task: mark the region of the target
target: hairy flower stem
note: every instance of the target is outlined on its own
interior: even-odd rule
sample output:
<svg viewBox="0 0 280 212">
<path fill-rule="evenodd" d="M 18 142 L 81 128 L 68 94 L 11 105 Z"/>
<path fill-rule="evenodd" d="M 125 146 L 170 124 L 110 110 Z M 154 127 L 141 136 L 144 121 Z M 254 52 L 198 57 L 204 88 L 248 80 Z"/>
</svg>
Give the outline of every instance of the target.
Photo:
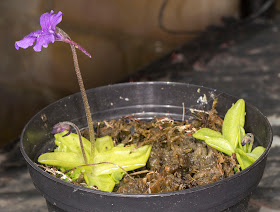
<svg viewBox="0 0 280 212">
<path fill-rule="evenodd" d="M 91 146 L 91 152 L 90 159 L 91 161 L 94 157 L 94 143 L 95 139 L 94 132 L 94 128 L 90 110 L 90 105 L 89 107 L 88 99 L 86 94 L 85 89 L 82 78 L 81 73 L 79 67 L 78 60 L 75 47 L 73 46 L 75 45 L 71 45 L 71 48 L 73 56 L 74 64 L 78 81 L 80 88 L 84 105 L 86 114 L 89 131 Z"/>
<path fill-rule="evenodd" d="M 85 164 L 88 164 L 87 158 L 85 152 L 82 140 L 82 136 L 79 129 L 74 123 L 66 121 L 58 123 L 61 124 L 66 124 L 71 126 L 75 129 L 77 133 L 79 138 L 80 144 L 81 149 Z"/>
<path fill-rule="evenodd" d="M 90 161 L 92 161 L 94 157 L 94 150 L 95 152 L 94 145 L 95 138 L 94 133 L 94 128 L 90 110 L 90 105 L 89 107 L 88 99 L 86 94 L 84 85 L 78 62 L 77 54 L 75 49 L 81 47 L 74 43 L 75 42 L 70 42 L 71 40 L 67 33 L 66 33 L 62 30 L 60 28 L 56 27 L 56 28 L 58 31 L 60 33 L 65 37 L 68 39 L 62 40 L 63 41 L 70 44 L 72 52 L 74 63 L 75 70 L 77 78 L 81 93 L 85 110 L 86 114 L 89 131 L 90 140 L 91 144 L 91 150 Z M 85 51 L 84 49 L 83 53 Z"/>
</svg>

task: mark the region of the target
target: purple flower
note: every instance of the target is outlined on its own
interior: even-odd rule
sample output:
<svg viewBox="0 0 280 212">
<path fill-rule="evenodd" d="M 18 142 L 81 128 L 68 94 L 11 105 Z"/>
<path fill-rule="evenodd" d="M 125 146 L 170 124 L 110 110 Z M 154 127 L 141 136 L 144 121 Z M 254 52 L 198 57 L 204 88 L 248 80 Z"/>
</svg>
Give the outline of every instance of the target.
<svg viewBox="0 0 280 212">
<path fill-rule="evenodd" d="M 241 145 L 243 146 L 252 142 L 254 142 L 254 135 L 252 133 L 248 133 L 246 134 L 245 134 L 241 141 Z"/>
<path fill-rule="evenodd" d="M 66 130 L 69 132 L 62 137 L 69 135 L 71 132 L 71 128 L 69 124 L 65 122 L 61 122 L 55 125 L 54 126 L 51 132 L 53 134 L 61 133 L 62 132 Z"/>
<path fill-rule="evenodd" d="M 71 40 L 70 39 L 68 35 L 62 30 L 55 26 L 61 22 L 63 13 L 60 10 L 57 14 L 53 14 L 54 12 L 52 9 L 51 12 L 42 14 L 40 18 L 40 23 L 42 30 L 40 30 L 33 32 L 26 36 L 21 40 L 15 42 L 15 48 L 17 49 L 22 48 L 27 49 L 30 45 L 31 47 L 37 38 L 37 42 L 36 44 L 33 48 L 36 52 L 40 52 L 42 48 L 42 47 L 47 48 L 49 43 L 54 43 L 54 41 L 62 41 L 71 45 L 79 49 L 80 50 L 89 57 L 91 58 L 91 56 L 83 47 Z"/>
<path fill-rule="evenodd" d="M 36 52 L 40 52 L 42 48 L 42 47 L 47 48 L 49 43 L 54 43 L 55 40 L 59 40 L 62 41 L 66 39 L 65 37 L 58 33 L 56 33 L 56 25 L 60 23 L 61 22 L 63 13 L 60 10 L 57 14 L 53 14 L 54 12 L 52 9 L 51 12 L 42 14 L 40 18 L 40 23 L 42 30 L 40 30 L 33 32 L 26 36 L 21 40 L 15 42 L 15 47 L 18 51 L 19 48 L 27 49 L 30 45 L 31 47 L 37 38 L 37 40 L 36 44 L 33 48 Z"/>
</svg>

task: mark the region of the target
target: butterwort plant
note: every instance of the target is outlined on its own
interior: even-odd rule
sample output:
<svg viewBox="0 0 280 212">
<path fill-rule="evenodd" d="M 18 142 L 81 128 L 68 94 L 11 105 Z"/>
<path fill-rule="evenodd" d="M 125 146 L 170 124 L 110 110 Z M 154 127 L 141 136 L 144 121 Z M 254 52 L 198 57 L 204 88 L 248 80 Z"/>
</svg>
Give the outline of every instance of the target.
<svg viewBox="0 0 280 212">
<path fill-rule="evenodd" d="M 70 44 L 73 56 L 74 65 L 85 109 L 89 131 L 90 141 L 83 137 L 80 132 L 78 127 L 74 123 L 67 121 L 61 121 L 54 126 L 51 132 L 54 134 L 56 147 L 53 152 L 48 152 L 39 156 L 38 161 L 39 163 L 57 167 L 62 171 L 69 176 L 72 182 L 76 180 L 82 176 L 86 182 L 88 187 L 106 191 L 112 191 L 116 183 L 119 183 L 124 174 L 128 174 L 127 171 L 131 171 L 145 166 L 150 154 L 152 146 L 146 145 L 138 148 L 134 145 L 126 147 L 122 145 L 114 146 L 114 142 L 110 136 L 106 136 L 95 139 L 94 131 L 94 127 L 91 115 L 90 108 L 78 62 L 76 48 L 80 50 L 90 58 L 92 57 L 84 48 L 75 42 L 61 29 L 57 26 L 62 20 L 63 13 L 60 10 L 56 15 L 52 9 L 49 13 L 44 13 L 40 18 L 40 24 L 42 29 L 31 33 L 26 36 L 21 40 L 14 43 L 17 50 L 21 48 L 25 49 L 31 46 L 36 42 L 33 48 L 35 52 L 40 52 L 42 47 L 47 48 L 49 44 L 57 41 L 61 41 Z M 71 132 L 71 126 L 75 129 L 77 134 Z"/>
<path fill-rule="evenodd" d="M 53 43 L 56 41 L 61 41 L 70 44 L 73 56 L 74 65 L 79 85 L 82 96 L 83 102 L 85 109 L 90 136 L 91 148 L 91 157 L 94 157 L 94 139 L 95 141 L 93 123 L 91 116 L 90 108 L 83 81 L 79 66 L 77 57 L 76 48 L 80 50 L 90 58 L 92 57 L 84 48 L 75 42 L 71 40 L 67 33 L 66 33 L 61 29 L 57 26 L 62 20 L 63 13 L 60 10 L 56 15 L 52 9 L 49 13 L 45 13 L 41 15 L 40 20 L 40 24 L 42 29 L 31 33 L 26 36 L 21 40 L 15 42 L 15 47 L 18 51 L 20 47 L 21 48 L 25 49 L 33 45 L 36 40 L 36 43 L 33 48 L 35 52 L 40 52 L 42 49 L 42 47 L 47 48 L 49 43 Z"/>
<path fill-rule="evenodd" d="M 254 135 L 251 133 L 245 133 L 244 125 L 245 123 L 245 102 L 243 99 L 239 99 L 227 112 L 224 119 L 222 129 L 222 133 L 213 130 L 208 128 L 202 128 L 197 131 L 193 134 L 193 137 L 204 141 L 210 146 L 224 153 L 237 159 L 242 170 L 248 167 L 258 159 L 262 155 L 265 150 L 265 148 L 261 146 L 258 146 L 253 149 Z"/>
</svg>

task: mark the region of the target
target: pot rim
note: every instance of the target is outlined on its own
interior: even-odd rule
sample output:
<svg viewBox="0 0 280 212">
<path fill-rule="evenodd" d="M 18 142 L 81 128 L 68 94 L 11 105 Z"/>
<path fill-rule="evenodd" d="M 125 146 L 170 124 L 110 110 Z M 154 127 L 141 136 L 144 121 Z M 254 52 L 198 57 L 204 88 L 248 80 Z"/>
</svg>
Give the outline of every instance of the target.
<svg viewBox="0 0 280 212">
<path fill-rule="evenodd" d="M 29 158 L 24 149 L 23 144 L 23 136 L 27 127 L 28 127 L 30 122 L 32 122 L 35 117 L 48 107 L 50 107 L 60 101 L 74 95 L 80 95 L 80 91 L 60 99 L 48 105 L 41 110 L 32 117 L 27 123 L 23 129 L 20 138 L 20 150 L 26 161 L 31 167 L 44 176 L 55 182 L 63 184 L 72 188 L 77 191 L 79 190 L 84 192 L 93 193 L 99 195 L 103 195 L 115 197 L 143 198 L 150 197 L 165 197 L 177 195 L 190 194 L 199 191 L 206 190 L 210 189 L 215 186 L 219 186 L 221 184 L 229 182 L 239 177 L 244 175 L 249 172 L 254 168 L 265 158 L 266 158 L 271 148 L 273 136 L 272 128 L 266 116 L 257 108 L 249 103 L 245 103 L 261 114 L 264 118 L 269 127 L 269 142 L 264 153 L 251 165 L 247 168 L 238 173 L 234 174 L 234 175 L 219 181 L 205 185 L 179 191 L 167 192 L 163 193 L 143 194 L 131 194 L 111 192 L 96 190 L 76 185 L 59 179 L 47 173 L 41 169 Z M 87 91 L 104 89 L 104 87 L 114 87 L 122 85 L 127 86 L 132 84 L 139 85 L 155 85 L 186 85 L 192 87 L 198 87 L 203 88 L 217 92 L 218 90 L 221 94 L 225 94 L 231 97 L 238 98 L 227 93 L 219 91 L 219 90 L 203 86 L 186 83 L 175 82 L 153 81 L 147 82 L 133 82 L 119 83 L 107 85 L 89 89 Z"/>
</svg>

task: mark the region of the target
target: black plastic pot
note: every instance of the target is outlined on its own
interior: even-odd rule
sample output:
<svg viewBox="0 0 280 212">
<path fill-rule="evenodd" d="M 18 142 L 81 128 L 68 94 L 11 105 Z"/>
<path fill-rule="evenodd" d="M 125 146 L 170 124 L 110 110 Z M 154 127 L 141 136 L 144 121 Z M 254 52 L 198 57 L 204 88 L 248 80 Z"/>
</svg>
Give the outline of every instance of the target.
<svg viewBox="0 0 280 212">
<path fill-rule="evenodd" d="M 36 187 L 46 199 L 50 211 L 222 211 L 226 209 L 234 211 L 242 211 L 246 210 L 250 194 L 257 185 L 262 177 L 267 157 L 272 141 L 272 132 L 270 124 L 264 115 L 255 107 L 246 102 L 246 119 L 245 130 L 254 134 L 258 144 L 267 148 L 264 154 L 250 167 L 231 177 L 208 185 L 176 192 L 136 195 L 113 193 L 98 191 L 77 186 L 58 179 L 41 170 L 35 164 L 39 155 L 53 148 L 53 137 L 50 133 L 52 126 L 61 121 L 72 121 L 80 127 L 86 127 L 86 120 L 80 93 L 77 93 L 53 103 L 34 116 L 25 127 L 21 136 L 21 150 L 24 157 L 27 162 L 31 177 Z M 217 112 L 223 116 L 237 98 L 212 89 L 188 84 L 163 82 L 141 82 L 111 85 L 89 90 L 87 92 L 94 120 L 104 120 L 115 119 L 132 114 L 142 119 L 150 119 L 155 116 L 160 117 L 167 116 L 178 120 L 182 120 L 183 102 L 185 107 L 185 119 L 190 115 L 189 108 L 204 110 L 210 109 L 212 104 L 211 97 L 218 96 Z M 208 100 L 208 105 L 201 99 L 205 93 Z"/>
</svg>

